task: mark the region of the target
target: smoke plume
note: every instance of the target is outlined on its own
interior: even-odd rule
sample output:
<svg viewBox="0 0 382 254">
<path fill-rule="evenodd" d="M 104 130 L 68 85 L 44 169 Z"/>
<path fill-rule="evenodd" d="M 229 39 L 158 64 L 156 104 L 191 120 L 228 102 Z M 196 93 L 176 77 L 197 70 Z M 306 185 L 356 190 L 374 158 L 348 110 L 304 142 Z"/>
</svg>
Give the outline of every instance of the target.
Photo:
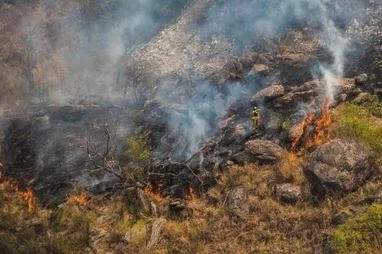
<svg viewBox="0 0 382 254">
<path fill-rule="evenodd" d="M 124 61 L 155 37 L 159 31 L 172 23 L 176 23 L 176 18 L 182 15 L 184 8 L 190 8 L 202 1 L 192 1 L 188 7 L 188 1 L 166 1 L 159 3 L 153 0 L 125 1 L 96 1 L 89 3 L 81 3 L 74 1 L 45 1 L 40 2 L 33 12 L 26 17 L 19 31 L 25 39 L 30 60 L 27 64 L 30 65 L 29 85 L 35 101 L 66 104 L 80 102 L 83 98 L 95 97 L 114 102 L 121 99 L 129 101 L 138 99 L 129 94 L 124 99 L 119 82 L 131 78 L 123 70 Z M 331 56 L 330 60 L 319 64 L 319 68 L 311 71 L 315 76 L 327 81 L 326 96 L 333 100 L 335 94 L 336 80 L 343 76 L 347 52 L 350 44 L 345 33 L 346 24 L 355 17 L 359 18 L 358 10 L 362 10 L 362 1 L 296 0 L 267 0 L 219 1 L 210 1 L 206 9 L 194 9 L 203 13 L 193 13 L 201 17 L 187 32 L 200 39 L 201 43 L 208 44 L 220 37 L 230 41 L 235 53 L 239 56 L 259 46 L 265 41 L 284 36 L 291 30 L 307 28 L 320 38 L 321 46 L 327 49 Z M 187 158 L 199 148 L 202 143 L 213 135 L 216 124 L 224 115 L 231 104 L 236 101 L 247 98 L 264 84 L 254 82 L 246 85 L 234 83 L 223 89 L 218 88 L 214 83 L 202 79 L 194 80 L 190 91 L 180 92 L 170 86 L 158 84 L 158 87 L 147 85 L 143 91 L 150 95 L 141 97 L 139 105 L 145 105 L 145 100 L 156 100 L 170 109 L 168 123 L 168 132 L 176 131 L 178 138 L 182 138 L 187 145 L 172 155 L 176 158 Z M 181 55 L 172 55 L 173 59 L 178 61 Z M 149 71 L 155 73 L 155 66 Z M 183 82 L 182 86 L 188 86 L 187 82 Z M 197 70 L 186 70 L 192 72 Z"/>
</svg>

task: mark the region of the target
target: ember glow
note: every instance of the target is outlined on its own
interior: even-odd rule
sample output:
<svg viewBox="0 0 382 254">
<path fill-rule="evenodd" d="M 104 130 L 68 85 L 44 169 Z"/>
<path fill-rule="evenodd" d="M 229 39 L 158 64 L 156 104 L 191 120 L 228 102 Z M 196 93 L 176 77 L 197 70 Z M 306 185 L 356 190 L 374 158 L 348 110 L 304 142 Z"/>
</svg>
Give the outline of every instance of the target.
<svg viewBox="0 0 382 254">
<path fill-rule="evenodd" d="M 159 191 L 159 190 L 154 189 L 154 187 L 150 184 L 148 184 L 144 189 L 145 194 L 149 196 L 150 198 L 151 199 L 157 202 L 163 202 L 167 200 L 167 198 L 162 196 Z"/>
<path fill-rule="evenodd" d="M 87 193 L 85 192 L 83 192 L 77 195 L 73 195 L 69 197 L 69 201 L 73 203 L 80 204 L 78 205 L 84 206 L 86 205 L 88 200 L 89 200 L 89 197 Z"/>
<path fill-rule="evenodd" d="M 36 208 L 36 200 L 34 195 L 32 191 L 32 190 L 29 189 L 29 190 L 22 192 L 22 196 L 25 201 L 27 202 L 28 206 L 28 211 L 31 212 L 35 210 Z"/>
<path fill-rule="evenodd" d="M 294 162 L 297 161 L 297 157 L 296 154 L 292 153 L 288 153 L 288 159 L 290 162 Z"/>
</svg>

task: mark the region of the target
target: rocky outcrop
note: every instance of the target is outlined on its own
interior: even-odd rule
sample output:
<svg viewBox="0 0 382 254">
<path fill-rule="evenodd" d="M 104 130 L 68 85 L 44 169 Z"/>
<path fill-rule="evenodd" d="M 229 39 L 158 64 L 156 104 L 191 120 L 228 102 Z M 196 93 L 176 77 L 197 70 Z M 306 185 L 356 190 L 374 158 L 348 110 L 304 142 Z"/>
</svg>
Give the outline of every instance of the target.
<svg viewBox="0 0 382 254">
<path fill-rule="evenodd" d="M 349 94 L 355 87 L 355 79 L 340 79 L 333 84 L 329 85 L 326 81 L 322 80 L 315 80 L 307 82 L 302 85 L 297 87 L 292 87 L 284 96 L 280 97 L 275 100 L 274 105 L 277 105 L 279 107 L 295 107 L 301 103 L 308 103 L 314 105 L 319 108 L 324 100 L 327 93 L 328 87 L 331 86 L 331 89 L 335 90 L 338 95 L 342 93 Z"/>
<path fill-rule="evenodd" d="M 352 101 L 357 104 L 361 104 L 369 100 L 370 100 L 370 99 L 372 95 L 370 93 L 366 92 L 362 92 Z"/>
<path fill-rule="evenodd" d="M 266 140 L 251 140 L 245 143 L 245 148 L 243 151 L 239 152 L 232 156 L 232 161 L 240 164 L 249 163 L 255 163 L 255 162 L 272 164 L 277 162 L 281 159 L 284 149 L 278 145 L 270 141 Z"/>
<path fill-rule="evenodd" d="M 301 189 L 300 187 L 289 183 L 284 183 L 286 184 L 280 184 L 275 187 L 275 194 L 278 199 L 283 202 L 291 204 L 295 204 L 297 201 L 301 199 Z"/>
<path fill-rule="evenodd" d="M 270 141 L 264 140 L 253 140 L 249 141 L 245 144 L 247 152 L 252 155 L 255 160 L 262 162 L 276 162 L 280 160 L 282 156 L 284 150 L 278 145 Z"/>
<path fill-rule="evenodd" d="M 255 64 L 250 71 L 249 75 L 250 74 L 260 74 L 265 75 L 269 73 L 270 73 L 271 70 L 269 66 L 262 64 Z"/>
<path fill-rule="evenodd" d="M 228 195 L 228 206 L 231 216 L 242 219 L 244 219 L 246 215 L 249 211 L 248 194 L 247 190 L 243 187 L 235 187 Z"/>
<path fill-rule="evenodd" d="M 252 101 L 257 102 L 263 100 L 268 100 L 273 99 L 279 97 L 283 95 L 285 91 L 283 86 L 281 85 L 275 84 L 263 89 L 258 92 L 252 97 Z"/>
<path fill-rule="evenodd" d="M 359 85 L 364 85 L 368 80 L 368 75 L 366 73 L 362 73 L 364 74 L 361 74 L 356 77 L 355 78 L 356 84 Z"/>
<path fill-rule="evenodd" d="M 271 164 L 275 163 L 280 160 L 282 148 L 275 144 L 269 141 L 257 140 L 253 141 L 248 141 L 245 145 L 244 150 L 240 151 L 232 156 L 230 159 L 235 163 L 239 164 L 252 163 L 257 163 L 257 162 L 265 164 Z"/>
<path fill-rule="evenodd" d="M 148 43 L 134 51 L 131 55 L 126 56 L 127 62 L 127 68 L 132 74 L 133 79 L 130 81 L 133 85 L 137 81 L 136 77 L 145 77 L 144 83 L 151 83 L 152 80 L 174 73 L 191 73 L 187 70 L 194 69 L 197 76 L 206 76 L 211 77 L 218 73 L 218 79 L 223 79 L 222 82 L 235 76 L 240 65 L 237 61 L 232 61 L 231 51 L 232 46 L 228 41 L 221 38 L 213 40 L 208 43 L 202 40 L 191 28 L 194 24 L 199 22 L 201 18 L 210 5 L 212 1 L 202 1 L 198 0 L 192 2 L 188 8 L 186 8 L 175 23 L 162 30 L 159 34 Z"/>
<path fill-rule="evenodd" d="M 336 139 L 319 147 L 311 154 L 305 170 L 308 177 L 311 181 L 313 185 L 313 192 L 316 194 L 343 194 L 354 190 L 361 186 L 370 175 L 372 173 L 372 169 L 370 159 L 370 152 L 365 146 L 356 142 Z"/>
</svg>

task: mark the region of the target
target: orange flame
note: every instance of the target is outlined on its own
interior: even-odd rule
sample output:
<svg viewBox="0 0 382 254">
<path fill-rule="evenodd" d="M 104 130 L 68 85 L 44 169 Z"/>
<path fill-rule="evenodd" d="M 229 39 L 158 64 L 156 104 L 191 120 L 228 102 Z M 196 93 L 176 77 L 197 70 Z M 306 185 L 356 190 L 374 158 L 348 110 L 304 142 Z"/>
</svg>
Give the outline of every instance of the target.
<svg viewBox="0 0 382 254">
<path fill-rule="evenodd" d="M 11 190 L 15 192 L 19 192 L 19 186 L 16 184 L 7 179 L 1 179 L 0 186 L 1 189 L 4 190 Z"/>
<path fill-rule="evenodd" d="M 307 147 L 311 147 L 315 145 L 320 145 L 327 141 L 329 139 L 330 135 L 330 131 L 329 127 L 331 126 L 332 122 L 329 112 L 329 101 L 330 100 L 326 99 L 322 106 L 321 111 L 321 118 L 316 121 L 315 126 L 315 132 L 313 137 L 312 140 L 308 140 Z"/>
<path fill-rule="evenodd" d="M 324 144 L 330 137 L 330 128 L 332 121 L 330 116 L 329 109 L 330 103 L 328 99 L 326 99 L 323 104 L 321 108 L 321 117 L 317 118 L 313 113 L 309 113 L 302 123 L 298 126 L 294 136 L 291 142 L 291 150 L 295 151 L 297 146 L 300 141 L 305 139 L 305 144 L 304 142 L 305 147 L 310 148 L 314 146 Z M 310 127 L 314 127 L 314 133 L 312 134 L 310 133 L 311 129 Z"/>
<path fill-rule="evenodd" d="M 153 200 L 157 202 L 162 202 L 166 200 L 166 197 L 163 197 L 160 193 L 159 191 L 154 190 L 153 186 L 150 184 L 148 184 L 144 189 L 145 194 L 146 194 Z"/>
<path fill-rule="evenodd" d="M 187 191 L 187 199 L 191 201 L 194 200 L 195 196 L 194 192 L 191 186 L 190 186 Z"/>
<path fill-rule="evenodd" d="M 83 192 L 77 195 L 73 195 L 69 197 L 69 201 L 80 205 L 84 206 L 86 205 L 89 198 L 88 194 L 85 192 Z"/>
<path fill-rule="evenodd" d="M 27 200 L 28 207 L 28 211 L 31 212 L 35 210 L 36 208 L 36 200 L 34 195 L 32 191 L 32 190 L 29 189 L 29 190 L 22 192 L 22 197 L 23 197 L 26 202 Z"/>
<path fill-rule="evenodd" d="M 23 199 L 27 202 L 28 210 L 28 212 L 33 212 L 36 208 L 36 199 L 32 190 L 30 189 L 27 190 L 22 192 L 19 191 L 20 189 L 19 185 L 15 183 L 10 181 L 9 179 L 3 178 L 1 170 L 5 167 L 4 166 L 1 162 L 0 165 L 0 188 L 4 190 L 5 189 L 11 190 L 17 194 L 20 194 Z"/>
<path fill-rule="evenodd" d="M 294 162 L 297 161 L 298 158 L 297 158 L 296 154 L 292 153 L 288 153 L 288 159 L 290 162 Z"/>
<path fill-rule="evenodd" d="M 296 150 L 297 145 L 301 139 L 303 139 L 306 134 L 309 130 L 309 127 L 313 124 L 315 120 L 315 116 L 313 113 L 309 113 L 308 115 L 301 124 L 297 127 L 296 132 L 291 142 L 291 150 Z"/>
</svg>

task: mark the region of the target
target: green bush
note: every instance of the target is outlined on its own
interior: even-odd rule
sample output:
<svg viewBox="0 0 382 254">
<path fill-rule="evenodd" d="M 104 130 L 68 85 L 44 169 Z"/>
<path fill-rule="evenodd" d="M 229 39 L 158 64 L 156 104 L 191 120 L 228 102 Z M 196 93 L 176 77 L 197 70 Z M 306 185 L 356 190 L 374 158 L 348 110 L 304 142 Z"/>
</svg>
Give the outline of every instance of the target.
<svg viewBox="0 0 382 254">
<path fill-rule="evenodd" d="M 370 146 L 378 157 L 382 157 L 382 126 L 377 124 L 376 119 L 371 114 L 365 106 L 347 103 L 343 111 L 336 119 L 337 125 L 336 131 L 339 136 L 347 138 L 357 139 Z"/>
<path fill-rule="evenodd" d="M 371 114 L 377 117 L 382 117 L 382 103 L 379 99 L 377 95 L 368 95 L 360 104 L 360 105 L 367 109 Z"/>
<path fill-rule="evenodd" d="M 366 212 L 355 218 L 347 221 L 346 223 L 338 226 L 334 229 L 331 241 L 331 248 L 337 253 L 374 253 L 377 249 L 381 250 L 382 246 L 382 204 L 377 204 L 370 206 Z"/>
<path fill-rule="evenodd" d="M 124 154 L 128 159 L 136 164 L 141 165 L 148 164 L 152 157 L 149 144 L 146 137 L 147 136 L 145 136 L 141 134 L 127 139 L 127 149 Z"/>
</svg>

